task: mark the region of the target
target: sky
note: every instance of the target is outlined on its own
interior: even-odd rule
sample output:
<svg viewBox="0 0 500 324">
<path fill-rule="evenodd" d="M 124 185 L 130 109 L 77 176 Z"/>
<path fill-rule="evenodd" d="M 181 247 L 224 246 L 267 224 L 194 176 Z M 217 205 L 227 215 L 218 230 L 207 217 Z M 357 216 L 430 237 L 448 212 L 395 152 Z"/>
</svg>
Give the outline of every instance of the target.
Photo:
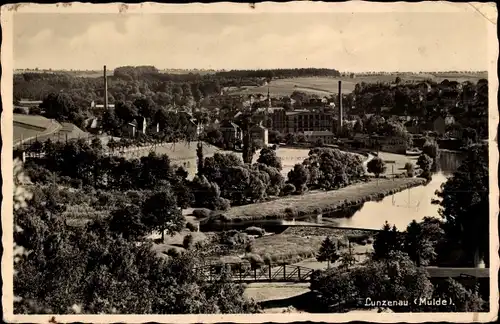
<svg viewBox="0 0 500 324">
<path fill-rule="evenodd" d="M 104 64 L 109 68 L 128 65 L 153 65 L 160 69 L 252 69 L 312 67 L 319 68 L 334 68 L 341 71 L 411 71 L 488 70 L 487 20 L 475 12 L 431 13 L 270 13 L 248 14 L 243 13 L 209 14 L 163 14 L 18 13 L 14 14 L 14 69 L 36 68 L 49 69 L 101 70 Z"/>
</svg>

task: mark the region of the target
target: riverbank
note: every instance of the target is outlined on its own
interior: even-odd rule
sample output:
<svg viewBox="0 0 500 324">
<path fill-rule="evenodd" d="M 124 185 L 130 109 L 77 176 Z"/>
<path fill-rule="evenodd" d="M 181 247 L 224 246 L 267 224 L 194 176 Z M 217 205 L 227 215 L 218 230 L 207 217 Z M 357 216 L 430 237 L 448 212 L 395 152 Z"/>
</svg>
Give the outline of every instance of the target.
<svg viewBox="0 0 500 324">
<path fill-rule="evenodd" d="M 356 184 L 332 191 L 308 193 L 302 195 L 290 196 L 267 202 L 253 204 L 241 206 L 233 207 L 215 219 L 211 217 L 210 221 L 229 223 L 235 223 L 244 221 L 255 220 L 292 219 L 306 215 L 326 213 L 361 204 L 365 202 L 380 199 L 406 189 L 422 185 L 427 181 L 421 178 L 396 178 L 394 179 L 375 179 L 369 182 Z"/>
</svg>

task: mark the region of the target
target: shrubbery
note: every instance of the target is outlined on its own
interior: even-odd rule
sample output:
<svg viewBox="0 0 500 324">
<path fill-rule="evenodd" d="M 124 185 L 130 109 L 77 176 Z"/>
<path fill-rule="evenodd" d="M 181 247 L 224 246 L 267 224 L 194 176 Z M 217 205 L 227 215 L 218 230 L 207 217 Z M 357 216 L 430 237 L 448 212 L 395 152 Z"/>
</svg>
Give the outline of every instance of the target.
<svg viewBox="0 0 500 324">
<path fill-rule="evenodd" d="M 249 228 L 245 229 L 245 233 L 250 234 L 248 235 L 252 235 L 263 236 L 265 234 L 265 230 L 259 227 L 251 226 L 253 227 L 247 227 Z"/>
<path fill-rule="evenodd" d="M 206 218 L 210 216 L 211 215 L 211 211 L 209 209 L 203 208 L 201 209 L 197 209 L 193 210 L 193 216 L 194 216 L 198 219 Z"/>
</svg>

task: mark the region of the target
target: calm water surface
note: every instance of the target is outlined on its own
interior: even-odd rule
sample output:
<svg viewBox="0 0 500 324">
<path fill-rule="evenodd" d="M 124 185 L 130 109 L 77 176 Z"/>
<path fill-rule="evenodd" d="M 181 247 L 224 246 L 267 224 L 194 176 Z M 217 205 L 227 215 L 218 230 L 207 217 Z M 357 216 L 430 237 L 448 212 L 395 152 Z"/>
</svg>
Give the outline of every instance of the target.
<svg viewBox="0 0 500 324">
<path fill-rule="evenodd" d="M 377 202 L 373 201 L 364 203 L 363 205 L 352 211 L 352 215 L 345 215 L 341 218 L 331 218 L 325 215 L 319 219 L 311 220 L 315 223 L 321 223 L 340 227 L 380 229 L 386 221 L 402 230 L 413 220 L 421 221 L 425 216 L 440 217 L 438 213 L 439 206 L 431 203 L 432 199 L 437 199 L 435 192 L 440 189 L 441 185 L 450 177 L 460 164 L 463 158 L 459 152 L 442 151 L 440 156 L 439 165 L 439 172 L 433 174 L 431 182 L 426 185 L 408 189 L 387 197 Z"/>
<path fill-rule="evenodd" d="M 331 225 L 337 227 L 344 227 L 366 229 L 381 229 L 385 221 L 396 226 L 399 230 L 404 230 L 413 219 L 419 221 L 428 216 L 435 217 L 440 217 L 438 213 L 439 206 L 431 203 L 432 199 L 437 199 L 435 193 L 447 179 L 458 167 L 463 157 L 459 152 L 442 151 L 439 162 L 439 171 L 433 174 L 431 182 L 426 185 L 405 190 L 377 201 L 371 201 L 364 204 L 317 217 L 317 215 L 311 215 L 293 220 L 267 220 L 243 222 L 223 225 L 223 228 L 207 228 L 204 230 L 227 230 L 231 228 L 243 229 L 249 226 L 257 226 L 272 230 L 286 226 L 295 225 L 318 224 Z"/>
</svg>

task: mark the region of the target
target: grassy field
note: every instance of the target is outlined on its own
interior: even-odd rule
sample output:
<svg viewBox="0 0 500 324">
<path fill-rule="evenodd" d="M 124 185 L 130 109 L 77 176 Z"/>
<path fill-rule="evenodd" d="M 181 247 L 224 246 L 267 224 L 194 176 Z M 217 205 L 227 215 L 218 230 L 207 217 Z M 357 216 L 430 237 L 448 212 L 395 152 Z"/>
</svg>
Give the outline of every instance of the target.
<svg viewBox="0 0 500 324">
<path fill-rule="evenodd" d="M 224 214 L 226 220 L 230 222 L 239 219 L 245 220 L 278 219 L 287 217 L 286 209 L 289 208 L 296 211 L 300 216 L 301 213 L 305 215 L 313 213 L 316 208 L 321 208 L 323 212 L 330 210 L 335 210 L 350 206 L 359 204 L 363 202 L 384 197 L 411 187 L 422 185 L 426 180 L 419 178 L 398 178 L 396 179 L 379 179 L 364 183 L 355 184 L 338 190 L 325 192 L 317 192 L 301 195 L 287 197 L 268 202 L 259 203 L 242 206 L 234 207 L 230 209 Z"/>
<path fill-rule="evenodd" d="M 189 145 L 188 142 L 174 143 L 168 143 L 155 149 L 155 152 L 159 154 L 167 154 L 170 158 L 173 164 L 184 167 L 189 172 L 189 178 L 193 178 L 196 173 L 197 158 L 196 153 L 196 143 L 194 142 Z M 282 173 L 285 177 L 295 164 L 300 163 L 306 158 L 308 157 L 309 149 L 279 148 L 277 154 L 281 159 L 283 168 Z M 216 147 L 206 143 L 204 145 L 204 156 L 207 157 L 212 156 L 217 152 L 225 154 L 233 153 L 242 159 L 242 153 L 238 152 L 226 151 L 221 150 Z M 145 156 L 149 154 L 150 150 L 149 148 L 143 150 L 125 153 L 124 156 L 128 158 L 137 158 L 141 156 Z M 254 157 L 253 162 L 255 163 L 259 156 L 260 151 L 257 151 Z"/>
<path fill-rule="evenodd" d="M 61 128 L 61 125 L 51 120 L 41 116 L 33 115 L 13 114 L 13 139 L 15 142 L 23 139 L 23 140 L 37 136 L 47 135 L 57 131 Z"/>
<path fill-rule="evenodd" d="M 308 148 L 304 149 L 300 148 L 279 148 L 277 151 L 277 156 L 281 159 L 282 165 L 282 172 L 281 170 L 282 175 L 286 176 L 290 170 L 294 167 L 294 165 L 298 163 L 302 163 L 308 156 L 310 149 Z M 253 161 L 255 164 L 259 157 L 260 151 L 259 149 L 254 156 Z M 236 152 L 235 154 L 241 158 L 242 158 L 242 153 Z M 227 151 L 223 151 L 223 153 L 232 153 Z"/>
<path fill-rule="evenodd" d="M 270 300 L 285 299 L 296 296 L 301 295 L 311 290 L 309 288 L 310 284 L 308 283 L 252 283 L 247 285 L 244 294 L 248 298 L 250 298 L 257 302 L 269 301 Z M 274 307 L 266 309 L 266 313 L 281 313 L 285 311 L 286 307 Z"/>
<path fill-rule="evenodd" d="M 91 137 L 91 134 L 84 131 L 79 128 L 75 125 L 71 123 L 61 123 L 62 127 L 60 131 L 61 135 L 61 139 L 62 138 L 75 139 L 81 138 L 86 139 Z"/>
<path fill-rule="evenodd" d="M 51 120 L 46 118 L 42 116 L 35 115 L 13 114 L 13 119 L 14 123 L 21 123 L 29 125 L 36 127 L 45 129 L 51 126 L 52 123 Z"/>
<path fill-rule="evenodd" d="M 147 148 L 123 154 L 126 158 L 139 158 L 142 156 L 146 156 L 153 150 L 158 154 L 166 154 L 170 159 L 172 163 L 178 166 L 183 166 L 188 172 L 188 178 L 193 178 L 197 171 L 197 157 L 196 152 L 197 146 L 197 142 L 193 142 L 189 143 L 185 142 L 180 142 L 178 143 L 167 143 L 161 146 L 158 146 L 153 149 Z M 221 150 L 205 142 L 203 146 L 204 150 L 204 156 L 207 157 L 211 156 L 215 153 Z"/>
<path fill-rule="evenodd" d="M 477 73 L 473 74 L 459 73 L 435 73 L 431 74 L 427 73 L 423 74 L 401 74 L 379 75 L 355 76 L 354 78 L 344 77 L 337 78 L 331 77 L 306 77 L 282 79 L 273 80 L 269 85 L 269 90 L 272 95 L 283 96 L 288 96 L 294 91 L 300 91 L 321 96 L 328 96 L 334 93 L 338 93 L 338 80 L 343 81 L 342 89 L 343 93 L 349 93 L 353 91 L 357 83 L 366 82 L 366 83 L 387 82 L 393 82 L 398 75 L 402 80 L 415 81 L 421 81 L 429 79 L 439 82 L 445 79 L 452 81 L 462 82 L 467 80 L 475 82 L 482 78 L 487 78 L 487 73 Z M 232 93 L 245 94 L 255 94 L 259 93 L 263 94 L 267 93 L 268 85 L 257 87 L 244 87 Z"/>
<path fill-rule="evenodd" d="M 385 152 L 379 152 L 378 155 L 382 160 L 387 161 L 394 161 L 394 164 L 390 163 L 386 163 L 386 169 L 383 175 L 392 175 L 392 173 L 396 174 L 400 174 L 406 171 L 404 168 L 405 164 L 408 162 L 412 163 L 416 169 L 416 161 L 418 160 L 418 156 L 408 156 L 400 154 L 389 153 Z"/>
</svg>

